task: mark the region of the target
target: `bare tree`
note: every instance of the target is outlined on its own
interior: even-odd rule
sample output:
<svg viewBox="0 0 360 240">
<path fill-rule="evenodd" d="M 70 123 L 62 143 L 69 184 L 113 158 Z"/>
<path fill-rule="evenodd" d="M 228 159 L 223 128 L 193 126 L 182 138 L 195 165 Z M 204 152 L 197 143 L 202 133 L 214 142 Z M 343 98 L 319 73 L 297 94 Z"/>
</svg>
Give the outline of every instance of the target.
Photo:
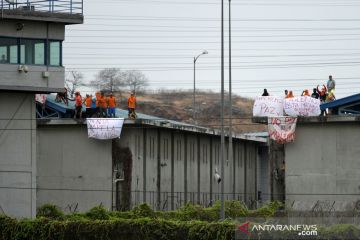
<svg viewBox="0 0 360 240">
<path fill-rule="evenodd" d="M 119 91 L 121 87 L 125 86 L 123 74 L 119 68 L 105 68 L 107 69 L 100 70 L 96 76 L 96 80 L 91 81 L 91 84 L 97 86 L 99 89 L 104 90 L 115 91 Z"/>
<path fill-rule="evenodd" d="M 65 83 L 66 88 L 69 90 L 70 97 L 73 98 L 76 90 L 79 86 L 83 85 L 83 75 L 81 72 L 75 71 L 71 71 L 67 73 L 67 75 Z"/>
<path fill-rule="evenodd" d="M 129 70 L 124 73 L 125 81 L 125 85 L 132 91 L 136 92 L 140 90 L 142 90 L 147 86 L 149 85 L 147 77 L 140 71 L 136 70 Z"/>
</svg>

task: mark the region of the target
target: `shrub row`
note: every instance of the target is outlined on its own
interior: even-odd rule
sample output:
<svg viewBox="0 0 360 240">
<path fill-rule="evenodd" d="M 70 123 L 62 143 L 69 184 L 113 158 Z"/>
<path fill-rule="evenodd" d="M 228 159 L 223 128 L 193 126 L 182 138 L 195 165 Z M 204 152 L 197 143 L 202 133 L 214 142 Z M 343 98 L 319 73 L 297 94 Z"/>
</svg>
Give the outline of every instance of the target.
<svg viewBox="0 0 360 240">
<path fill-rule="evenodd" d="M 212 239 L 225 240 L 234 238 L 235 230 L 235 224 L 228 222 L 220 222 L 214 223 L 195 221 L 175 221 L 159 219 L 142 218 L 136 219 L 97 220 L 79 220 L 71 221 L 67 220 L 63 221 L 54 220 L 50 220 L 46 218 L 38 218 L 34 220 L 17 220 L 6 217 L 0 217 L 0 240 L 53 240 L 76 240 L 80 239 L 93 240 L 150 240 L 163 240 L 167 239 L 176 240 L 205 240 Z"/>
<path fill-rule="evenodd" d="M 235 223 L 229 221 L 219 222 L 183 221 L 178 221 L 148 218 L 128 219 L 104 220 L 67 220 L 61 221 L 40 217 L 34 220 L 17 220 L 4 216 L 0 216 L 0 240 L 102 240 L 202 240 L 224 240 L 237 239 Z M 300 236 L 293 232 L 263 232 L 259 235 L 253 234 L 251 239 L 321 239 L 325 240 L 336 239 L 360 239 L 360 228 L 353 225 L 337 225 L 327 228 L 319 228 L 317 236 L 312 237 Z"/>
<path fill-rule="evenodd" d="M 44 217 L 59 220 L 84 220 L 88 219 L 93 220 L 105 220 L 128 219 L 134 219 L 146 217 L 155 219 L 159 219 L 187 221 L 196 220 L 213 222 L 211 221 L 218 221 L 220 217 L 220 203 L 218 200 L 212 207 L 204 208 L 198 205 L 187 204 L 175 211 L 154 211 L 146 204 L 142 204 L 129 211 L 122 212 L 120 211 L 116 211 L 110 212 L 101 206 L 94 207 L 89 211 L 83 214 L 77 213 L 66 215 L 61 212 L 58 207 L 51 205 L 45 205 L 38 209 L 37 217 Z M 235 219 L 241 217 L 270 217 L 274 215 L 282 205 L 280 202 L 271 202 L 262 206 L 262 207 L 256 210 L 249 210 L 241 201 L 225 201 L 225 214 L 227 218 Z"/>
</svg>

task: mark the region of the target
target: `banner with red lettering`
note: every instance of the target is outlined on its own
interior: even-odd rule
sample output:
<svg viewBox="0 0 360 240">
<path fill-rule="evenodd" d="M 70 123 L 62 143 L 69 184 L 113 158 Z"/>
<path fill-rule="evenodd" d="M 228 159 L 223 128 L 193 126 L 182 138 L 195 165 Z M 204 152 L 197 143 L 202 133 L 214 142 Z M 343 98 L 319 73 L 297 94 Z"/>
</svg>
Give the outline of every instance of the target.
<svg viewBox="0 0 360 240">
<path fill-rule="evenodd" d="M 124 120 L 123 118 L 87 118 L 88 137 L 103 140 L 107 140 L 116 138 L 120 138 L 121 131 L 123 126 Z"/>
<path fill-rule="evenodd" d="M 284 98 L 280 97 L 272 96 L 263 96 L 259 97 L 256 97 L 255 100 L 253 108 L 253 116 L 264 117 L 271 117 L 282 116 L 285 114 L 283 113 L 284 105 L 283 107 L 284 102 Z"/>
<path fill-rule="evenodd" d="M 320 100 L 307 96 L 300 96 L 302 97 L 286 98 L 284 104 L 284 110 L 287 115 L 292 116 L 319 116 L 321 112 L 320 107 Z"/>
<path fill-rule="evenodd" d="M 270 139 L 272 139 L 277 142 L 275 143 L 281 144 L 290 143 L 288 142 L 293 142 L 295 138 L 295 130 L 297 121 L 297 117 L 288 117 L 282 116 L 284 117 L 269 117 L 268 120 L 268 130 Z"/>
</svg>

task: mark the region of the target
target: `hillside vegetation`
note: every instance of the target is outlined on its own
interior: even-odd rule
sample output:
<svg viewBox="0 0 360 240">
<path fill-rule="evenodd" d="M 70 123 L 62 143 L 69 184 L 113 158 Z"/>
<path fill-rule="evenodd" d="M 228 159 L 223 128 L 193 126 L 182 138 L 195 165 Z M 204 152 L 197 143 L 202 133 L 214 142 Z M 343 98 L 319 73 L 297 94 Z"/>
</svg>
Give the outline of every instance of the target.
<svg viewBox="0 0 360 240">
<path fill-rule="evenodd" d="M 142 92 L 137 94 L 137 112 L 188 123 L 194 123 L 193 116 L 193 91 L 167 90 L 160 90 L 162 91 L 150 92 Z M 198 91 L 196 95 L 196 114 L 195 121 L 198 125 L 210 128 L 220 129 L 221 125 L 221 103 L 220 94 L 218 93 L 207 91 Z M 253 100 L 249 98 L 244 98 L 233 94 L 233 130 L 239 133 L 250 132 L 265 131 L 267 126 L 251 123 L 252 112 Z M 229 99 L 228 95 L 225 95 L 225 106 L 226 110 L 225 115 L 225 125 L 228 126 L 229 122 Z M 121 102 L 121 107 L 126 108 L 126 103 L 125 99 Z"/>
</svg>

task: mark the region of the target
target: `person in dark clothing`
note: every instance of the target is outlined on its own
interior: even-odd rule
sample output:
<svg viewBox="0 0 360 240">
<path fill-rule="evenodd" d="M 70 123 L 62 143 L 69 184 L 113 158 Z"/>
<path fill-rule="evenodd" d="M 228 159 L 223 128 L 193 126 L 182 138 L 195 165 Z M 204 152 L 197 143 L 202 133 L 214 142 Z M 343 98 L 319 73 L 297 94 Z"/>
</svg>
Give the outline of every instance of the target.
<svg viewBox="0 0 360 240">
<path fill-rule="evenodd" d="M 319 95 L 320 96 L 317 92 L 317 89 L 315 88 L 313 88 L 313 92 L 311 96 L 312 98 L 319 99 Z"/>
<path fill-rule="evenodd" d="M 269 94 L 267 90 L 268 89 L 264 89 L 264 91 L 262 95 L 263 96 L 269 96 Z"/>
<path fill-rule="evenodd" d="M 284 90 L 285 97 L 289 96 L 288 95 L 288 90 L 286 90 L 288 89 Z"/>
</svg>

